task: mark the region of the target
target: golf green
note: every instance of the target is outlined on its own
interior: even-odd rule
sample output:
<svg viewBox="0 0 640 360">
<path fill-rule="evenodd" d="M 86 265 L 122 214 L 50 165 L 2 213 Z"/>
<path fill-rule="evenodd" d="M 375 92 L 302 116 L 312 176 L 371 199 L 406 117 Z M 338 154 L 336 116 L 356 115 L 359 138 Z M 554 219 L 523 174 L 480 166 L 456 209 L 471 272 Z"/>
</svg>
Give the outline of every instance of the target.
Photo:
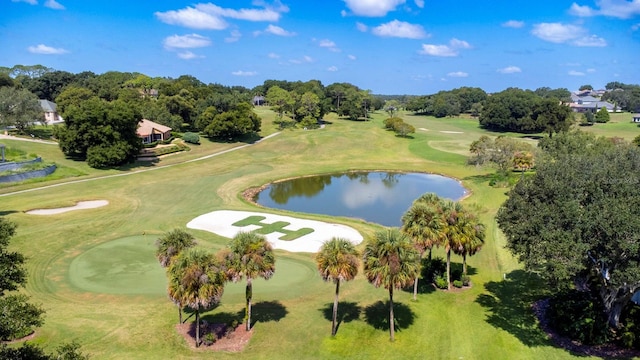
<svg viewBox="0 0 640 360">
<path fill-rule="evenodd" d="M 98 293 L 137 295 L 166 295 L 166 279 L 165 270 L 159 264 L 155 256 L 155 242 L 158 236 L 148 236 L 140 235 L 117 239 L 92 248 L 76 257 L 70 264 L 69 275 L 70 284 L 81 290 Z M 260 279 L 254 280 L 254 285 L 260 288 L 260 293 L 285 293 L 292 296 L 297 296 L 292 289 L 300 289 L 301 294 L 304 286 L 294 286 L 306 282 L 318 276 L 314 267 L 304 262 L 281 256 L 276 259 L 276 271 L 272 279 L 267 281 Z M 239 283 L 226 283 L 225 288 L 225 294 L 244 294 L 245 289 L 244 281 Z"/>
</svg>

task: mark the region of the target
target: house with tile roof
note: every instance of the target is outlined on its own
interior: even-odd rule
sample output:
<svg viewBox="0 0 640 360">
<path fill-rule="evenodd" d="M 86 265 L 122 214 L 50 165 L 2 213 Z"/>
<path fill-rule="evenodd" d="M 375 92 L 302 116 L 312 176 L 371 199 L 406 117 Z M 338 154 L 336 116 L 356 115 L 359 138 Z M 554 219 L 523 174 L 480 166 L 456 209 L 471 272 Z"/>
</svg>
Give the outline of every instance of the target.
<svg viewBox="0 0 640 360">
<path fill-rule="evenodd" d="M 159 141 L 163 141 L 167 140 L 171 138 L 171 128 L 154 122 L 146 119 L 142 119 L 139 124 L 137 131 L 138 136 L 142 139 L 145 144 L 154 142 Z"/>
</svg>

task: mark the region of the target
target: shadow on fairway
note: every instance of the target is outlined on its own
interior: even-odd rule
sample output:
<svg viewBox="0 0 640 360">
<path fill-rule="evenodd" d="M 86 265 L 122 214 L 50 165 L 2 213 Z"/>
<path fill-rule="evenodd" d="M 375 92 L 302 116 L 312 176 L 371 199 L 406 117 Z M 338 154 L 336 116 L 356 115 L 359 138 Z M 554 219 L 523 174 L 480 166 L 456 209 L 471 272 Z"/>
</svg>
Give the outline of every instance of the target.
<svg viewBox="0 0 640 360">
<path fill-rule="evenodd" d="M 11 210 L 2 210 L 4 211 L 0 211 L 0 216 L 5 216 L 13 213 L 17 213 L 19 211 Z"/>
<path fill-rule="evenodd" d="M 336 331 L 338 331 L 341 323 L 345 322 L 345 323 L 353 321 L 358 320 L 362 311 L 361 306 L 354 302 L 339 302 L 338 307 L 336 323 Z M 318 310 L 322 312 L 325 319 L 329 321 L 333 321 L 333 303 L 328 303 L 322 308 Z"/>
<path fill-rule="evenodd" d="M 521 270 L 515 270 L 507 275 L 505 280 L 497 282 L 493 281 L 484 284 L 488 293 L 478 295 L 476 302 L 488 309 L 487 322 L 497 328 L 503 329 L 516 337 L 524 344 L 528 346 L 554 346 L 547 338 L 546 335 L 538 326 L 536 317 L 531 308 L 532 303 L 544 296 L 543 285 L 538 277 Z"/>
<path fill-rule="evenodd" d="M 266 322 L 273 321 L 277 322 L 284 318 L 288 314 L 288 310 L 278 301 L 262 301 L 252 305 L 251 314 L 252 327 L 258 322 Z M 245 314 L 245 310 L 243 309 L 237 313 L 243 318 Z"/>
<path fill-rule="evenodd" d="M 379 301 L 365 308 L 364 312 L 365 316 L 365 321 L 376 329 L 383 330 L 389 330 L 389 301 Z M 413 324 L 415 319 L 415 313 L 407 305 L 398 302 L 394 302 L 394 316 L 395 330 L 398 331 L 407 328 Z"/>
</svg>

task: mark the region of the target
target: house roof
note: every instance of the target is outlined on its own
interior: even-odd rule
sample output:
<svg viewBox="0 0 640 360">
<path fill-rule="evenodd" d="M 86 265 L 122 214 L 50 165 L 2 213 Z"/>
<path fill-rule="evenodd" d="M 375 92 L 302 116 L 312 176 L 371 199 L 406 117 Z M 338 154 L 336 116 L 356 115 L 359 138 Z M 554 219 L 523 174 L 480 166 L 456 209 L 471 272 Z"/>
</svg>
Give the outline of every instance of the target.
<svg viewBox="0 0 640 360">
<path fill-rule="evenodd" d="M 57 106 L 56 104 L 52 102 L 45 99 L 40 99 L 39 101 L 41 107 L 44 112 L 56 112 Z"/>
<path fill-rule="evenodd" d="M 146 119 L 142 119 L 139 124 L 137 131 L 138 136 L 148 136 L 155 133 L 164 133 L 168 132 L 172 130 L 171 128 L 154 122 Z"/>
</svg>

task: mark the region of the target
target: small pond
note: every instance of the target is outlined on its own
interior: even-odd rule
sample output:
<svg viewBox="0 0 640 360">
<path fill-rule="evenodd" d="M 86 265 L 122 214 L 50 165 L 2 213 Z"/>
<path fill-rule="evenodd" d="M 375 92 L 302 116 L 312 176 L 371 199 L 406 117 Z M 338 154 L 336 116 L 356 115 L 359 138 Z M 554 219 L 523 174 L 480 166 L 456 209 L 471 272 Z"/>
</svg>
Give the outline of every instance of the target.
<svg viewBox="0 0 640 360">
<path fill-rule="evenodd" d="M 255 196 L 255 201 L 262 206 L 292 211 L 358 218 L 386 226 L 400 226 L 402 216 L 408 209 L 416 198 L 427 192 L 432 192 L 443 198 L 458 200 L 466 194 L 466 189 L 456 180 L 439 175 L 418 173 L 372 172 L 350 172 L 348 173 L 304 177 L 271 184 Z"/>
</svg>

